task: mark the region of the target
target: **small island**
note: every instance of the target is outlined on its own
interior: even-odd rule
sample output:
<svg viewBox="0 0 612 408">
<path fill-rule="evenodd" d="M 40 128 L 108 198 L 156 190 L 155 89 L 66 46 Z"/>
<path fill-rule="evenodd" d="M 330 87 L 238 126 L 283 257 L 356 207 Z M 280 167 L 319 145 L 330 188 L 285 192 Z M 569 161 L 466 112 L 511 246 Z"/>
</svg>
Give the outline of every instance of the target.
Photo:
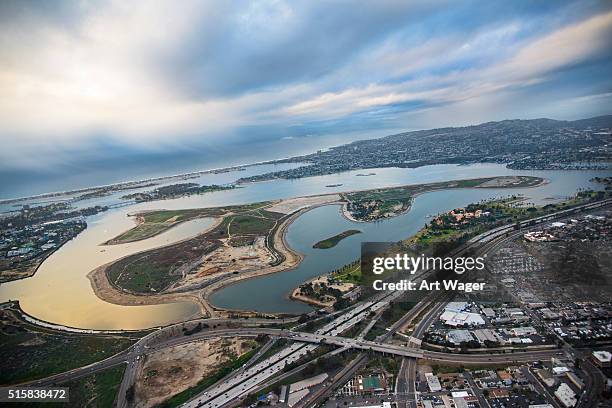
<svg viewBox="0 0 612 408">
<path fill-rule="evenodd" d="M 361 231 L 357 230 L 348 230 L 341 233 L 318 242 L 313 245 L 313 248 L 322 249 L 327 249 L 331 248 L 335 246 L 342 240 L 350 236 L 361 233 Z"/>
</svg>

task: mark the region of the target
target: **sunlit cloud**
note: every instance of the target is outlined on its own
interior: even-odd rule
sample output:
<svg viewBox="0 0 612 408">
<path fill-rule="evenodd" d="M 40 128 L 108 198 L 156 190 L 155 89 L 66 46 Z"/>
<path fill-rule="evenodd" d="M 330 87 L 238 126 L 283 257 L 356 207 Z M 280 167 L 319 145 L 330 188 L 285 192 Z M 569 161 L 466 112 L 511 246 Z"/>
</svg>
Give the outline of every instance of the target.
<svg viewBox="0 0 612 408">
<path fill-rule="evenodd" d="M 63 149 L 88 146 L 101 138 L 137 148 L 197 144 L 204 140 L 222 140 L 248 126 L 299 127 L 307 134 L 309 126 L 331 123 L 329 131 L 342 132 L 344 120 L 361 121 L 364 129 L 390 126 L 409 129 L 513 117 L 517 115 L 566 117 L 601 113 L 601 104 L 593 101 L 607 100 L 612 87 L 607 69 L 612 65 L 612 5 L 604 2 L 575 2 L 522 6 L 505 5 L 500 12 L 485 2 L 450 6 L 441 2 L 371 1 L 356 7 L 351 2 L 269 1 L 245 2 L 166 2 L 58 2 L 57 10 L 8 0 L 0 11 L 0 142 L 13 148 L 0 152 L 1 167 L 36 164 L 35 146 L 59 154 Z M 294 136 L 278 135 L 290 141 Z"/>
</svg>

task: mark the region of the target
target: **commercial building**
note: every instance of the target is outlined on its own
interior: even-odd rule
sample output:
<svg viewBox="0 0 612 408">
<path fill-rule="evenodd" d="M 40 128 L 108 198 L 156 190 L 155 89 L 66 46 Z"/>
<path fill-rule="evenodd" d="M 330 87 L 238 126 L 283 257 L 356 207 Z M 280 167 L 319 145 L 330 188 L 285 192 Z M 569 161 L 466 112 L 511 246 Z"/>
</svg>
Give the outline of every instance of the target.
<svg viewBox="0 0 612 408">
<path fill-rule="evenodd" d="M 479 313 L 464 312 L 446 311 L 440 316 L 440 320 L 445 324 L 449 326 L 455 327 L 462 326 L 460 327 L 469 326 L 480 326 L 486 323 Z"/>
<path fill-rule="evenodd" d="M 463 343 L 467 343 L 474 340 L 474 338 L 471 333 L 467 330 L 450 330 L 446 336 L 446 340 L 452 344 L 459 345 Z"/>
<path fill-rule="evenodd" d="M 510 332 L 515 336 L 524 336 L 537 334 L 537 330 L 531 326 L 525 326 L 523 327 L 517 327 L 510 329 Z"/>
<path fill-rule="evenodd" d="M 283 385 L 281 388 L 281 389 L 279 397 L 279 401 L 280 403 L 284 403 L 288 402 L 289 394 L 289 388 L 287 385 Z"/>
<path fill-rule="evenodd" d="M 442 390 L 442 388 L 438 378 L 433 374 L 431 373 L 426 373 L 425 375 L 428 386 L 431 392 L 438 392 Z"/>
<path fill-rule="evenodd" d="M 555 392 L 555 396 L 561 403 L 561 404 L 567 408 L 570 408 L 575 406 L 577 402 L 576 395 L 572 389 L 565 383 L 561 383 Z"/>
<path fill-rule="evenodd" d="M 592 354 L 593 360 L 598 367 L 606 368 L 611 366 L 612 360 L 612 353 L 611 353 L 607 351 L 594 351 Z"/>
</svg>

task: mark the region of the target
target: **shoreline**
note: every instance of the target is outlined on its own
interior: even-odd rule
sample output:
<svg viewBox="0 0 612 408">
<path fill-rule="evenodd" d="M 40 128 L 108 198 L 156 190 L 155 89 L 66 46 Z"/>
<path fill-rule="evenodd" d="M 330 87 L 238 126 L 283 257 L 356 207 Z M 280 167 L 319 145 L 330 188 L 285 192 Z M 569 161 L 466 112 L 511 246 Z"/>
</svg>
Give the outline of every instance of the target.
<svg viewBox="0 0 612 408">
<path fill-rule="evenodd" d="M 59 245 L 54 248 L 38 260 L 36 265 L 32 267 L 28 268 L 28 272 L 24 272 L 23 276 L 19 276 L 8 280 L 0 279 L 0 285 L 6 283 L 13 282 L 33 277 L 37 272 L 46 259 L 47 259 L 67 243 L 78 236 L 82 232 L 86 229 L 80 232 L 72 238 L 65 240 Z"/>
<path fill-rule="evenodd" d="M 95 295 L 100 299 L 109 303 L 124 306 L 135 306 L 150 305 L 174 303 L 187 301 L 192 303 L 199 307 L 199 316 L 203 317 L 208 316 L 212 317 L 209 306 L 200 300 L 196 292 L 148 294 L 139 294 L 117 288 L 108 278 L 106 271 L 109 266 L 121 260 L 139 253 L 135 253 L 126 255 L 118 259 L 109 262 L 98 267 L 87 273 L 86 277 L 90 281 L 90 285 Z M 157 249 L 185 242 L 199 236 L 207 233 L 220 225 L 223 219 L 222 217 L 200 217 L 203 218 L 211 218 L 214 220 L 212 224 L 204 230 L 193 236 L 188 237 L 170 244 L 142 251 L 141 252 Z M 107 245 L 103 243 L 99 245 Z"/>
<path fill-rule="evenodd" d="M 310 162 L 290 161 L 304 156 L 289 156 L 287 157 L 256 162 L 245 163 L 232 166 L 200 170 L 142 179 L 128 180 L 82 188 L 75 188 L 70 190 L 56 191 L 17 197 L 0 198 L 0 204 L 11 204 L 18 203 L 23 201 L 66 196 L 102 189 L 125 186 L 128 187 L 133 184 L 135 184 L 134 188 L 139 188 L 138 184 L 150 182 L 178 179 L 191 177 L 199 175 L 236 171 L 242 168 L 264 165 L 276 165 L 286 163 L 303 163 L 306 167 Z M 243 182 L 236 182 L 236 184 L 245 184 L 265 182 L 272 180 L 262 180 Z M 371 167 L 373 168 L 354 169 L 348 171 L 369 170 L 373 170 L 381 167 Z M 500 164 L 493 162 L 484 162 L 480 164 Z M 562 170 L 565 171 L 589 171 L 587 170 Z M 518 169 L 514 171 L 534 171 L 532 170 L 520 170 Z M 317 177 L 315 176 L 308 176 L 300 178 Z M 548 171 L 546 168 L 538 171 Z M 507 164 L 504 165 L 507 169 Z"/>
<path fill-rule="evenodd" d="M 499 186 L 501 187 L 490 186 L 462 187 L 442 188 L 438 189 L 436 188 L 424 191 L 417 192 L 411 195 L 411 201 L 405 210 L 395 214 L 392 216 L 369 221 L 361 220 L 354 218 L 348 209 L 348 201 L 344 200 L 340 211 L 343 217 L 349 221 L 357 223 L 363 223 L 381 221 L 394 218 L 406 214 L 411 210 L 414 199 L 422 195 L 438 191 L 451 190 L 482 189 L 498 189 L 527 188 L 536 188 L 550 183 L 550 180 L 542 177 L 540 183 L 531 186 L 513 187 Z M 387 187 L 379 189 L 361 190 L 347 191 L 340 194 L 369 191 L 376 190 L 380 190 L 412 186 L 410 185 L 401 185 L 403 186 L 391 187 Z M 452 181 L 470 180 L 468 179 L 458 179 Z M 511 176 L 497 176 L 500 177 L 513 177 Z M 518 201 L 523 201 L 527 198 L 524 198 Z M 413 186 L 419 184 L 411 184 Z"/>
<path fill-rule="evenodd" d="M 275 245 L 275 249 L 282 253 L 286 258 L 284 262 L 279 265 L 246 275 L 240 275 L 224 280 L 215 283 L 200 291 L 200 295 L 204 302 L 211 306 L 215 313 L 248 314 L 263 314 L 275 316 L 281 315 L 284 313 L 275 313 L 259 312 L 255 310 L 230 309 L 217 306 L 212 303 L 210 296 L 215 292 L 224 288 L 243 281 L 274 273 L 284 272 L 288 272 L 298 267 L 304 258 L 305 255 L 296 250 L 291 248 L 286 240 L 286 234 L 289 227 L 295 220 L 304 213 L 318 206 L 299 209 L 289 215 L 289 216 L 278 229 L 275 233 Z M 276 243 L 282 243 L 279 248 Z"/>
<path fill-rule="evenodd" d="M 357 223 L 364 223 L 369 221 L 355 220 L 347 209 L 348 203 L 343 195 L 345 193 L 375 190 L 379 189 L 366 189 L 349 191 L 340 193 L 318 194 L 280 200 L 274 205 L 293 199 L 319 197 L 327 197 L 331 195 L 338 195 L 341 199 L 308 206 L 298 209 L 291 213 L 274 234 L 274 247 L 286 257 L 285 261 L 279 265 L 268 267 L 259 271 L 236 275 L 216 282 L 202 289 L 196 289 L 190 292 L 184 292 L 152 294 L 137 294 L 122 290 L 114 286 L 107 278 L 106 269 L 117 260 L 110 262 L 95 269 L 87 274 L 95 294 L 99 298 L 110 303 L 127 306 L 142 305 L 149 305 L 187 301 L 195 304 L 199 307 L 201 316 L 217 317 L 221 314 L 240 314 L 245 315 L 264 314 L 272 316 L 276 316 L 283 313 L 275 313 L 259 312 L 254 310 L 229 309 L 214 305 L 210 299 L 213 293 L 226 287 L 248 280 L 275 273 L 288 272 L 298 267 L 304 258 L 304 254 L 298 252 L 290 247 L 286 240 L 287 229 L 300 216 L 309 211 L 322 206 L 331 205 L 338 205 L 341 215 L 348 220 Z M 295 287 L 285 297 L 319 307 L 324 305 L 309 302 L 301 299 L 294 299 Z M 540 182 L 532 186 L 520 187 L 515 188 L 534 188 L 549 183 L 548 179 L 542 178 Z M 509 189 L 514 188 L 505 186 L 497 187 L 485 186 L 487 187 L 461 187 L 455 189 L 489 188 L 498 188 Z M 204 234 L 220 223 L 223 217 L 214 217 L 218 221 L 198 235 Z M 432 189 L 416 193 L 412 197 L 413 199 L 422 194 L 446 189 Z M 412 207 L 412 202 L 406 209 L 390 218 L 402 215 L 410 211 Z M 182 241 L 193 239 L 189 237 Z"/>
<path fill-rule="evenodd" d="M 201 304 L 196 294 L 184 293 L 152 294 L 138 294 L 124 290 L 118 288 L 109 281 L 106 272 L 107 268 L 116 261 L 111 261 L 89 272 L 86 276 L 95 295 L 100 299 L 106 302 L 122 306 L 133 306 L 154 305 L 183 302 L 187 301 L 198 306 L 200 310 L 199 314 L 203 317 L 207 315 L 205 305 Z"/>
<path fill-rule="evenodd" d="M 288 298 L 292 300 L 301 302 L 315 307 L 322 308 L 332 307 L 334 303 L 330 304 L 324 303 L 315 299 L 310 298 L 306 296 L 296 294 L 299 290 L 300 286 L 307 283 L 316 281 L 318 279 L 327 275 L 328 274 L 322 274 L 309 279 L 303 282 L 292 290 Z"/>
<path fill-rule="evenodd" d="M 186 178 L 201 175 L 235 171 L 239 171 L 242 168 L 271 164 L 273 165 L 280 164 L 285 160 L 291 159 L 293 157 L 285 157 L 287 158 L 276 159 L 258 162 L 245 163 L 232 166 L 209 169 L 195 171 L 164 176 L 154 177 L 144 179 L 128 180 L 112 183 L 99 185 L 83 188 L 78 188 L 70 190 L 49 192 L 27 196 L 8 198 L 0 198 L 0 204 L 14 204 L 22 201 L 65 196 L 103 189 L 117 187 L 129 186 L 133 184 L 138 184 L 150 182 Z M 133 188 L 139 188 L 138 185 Z"/>
<path fill-rule="evenodd" d="M 290 248 L 285 238 L 286 231 L 290 224 L 302 213 L 303 209 L 295 212 L 279 227 L 275 234 L 275 243 L 280 242 L 281 246 L 275 245 L 275 249 L 282 253 L 286 259 L 282 264 L 251 273 L 229 278 L 212 284 L 203 289 L 197 289 L 187 292 L 174 292 L 154 294 L 138 294 L 121 289 L 112 284 L 108 278 L 106 271 L 109 266 L 120 260 L 135 254 L 131 254 L 100 266 L 86 274 L 95 295 L 100 299 L 109 303 L 125 306 L 139 306 L 183 302 L 187 301 L 198 306 L 200 316 L 214 318 L 221 313 L 244 314 L 248 315 L 261 314 L 277 316 L 279 313 L 261 313 L 256 311 L 234 310 L 217 307 L 210 302 L 209 297 L 213 292 L 233 283 L 269 274 L 288 271 L 298 266 L 301 262 L 303 255 Z M 215 222 L 204 231 L 195 236 L 203 235 L 218 226 L 222 221 L 224 217 L 215 217 Z M 190 237 L 172 244 L 172 245 L 192 239 L 194 237 Z"/>
</svg>

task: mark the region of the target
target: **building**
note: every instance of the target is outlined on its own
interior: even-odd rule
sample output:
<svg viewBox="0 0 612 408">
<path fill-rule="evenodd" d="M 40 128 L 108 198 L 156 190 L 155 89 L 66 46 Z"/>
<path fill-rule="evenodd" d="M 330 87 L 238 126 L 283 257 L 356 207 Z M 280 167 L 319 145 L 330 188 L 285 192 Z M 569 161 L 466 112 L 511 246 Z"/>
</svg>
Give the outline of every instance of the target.
<svg viewBox="0 0 612 408">
<path fill-rule="evenodd" d="M 454 404 L 455 404 L 455 408 L 467 408 L 469 407 L 467 402 L 466 402 L 465 398 L 461 397 L 456 397 L 458 398 L 453 398 Z"/>
<path fill-rule="evenodd" d="M 434 408 L 433 402 L 430 400 L 423 400 L 422 403 L 422 407 L 425 408 Z"/>
<path fill-rule="evenodd" d="M 456 302 L 450 302 L 446 305 L 444 310 L 453 312 L 457 313 L 465 311 L 468 307 L 468 303 L 466 302 L 460 302 L 454 301 Z"/>
<path fill-rule="evenodd" d="M 382 403 L 378 405 L 360 406 L 355 406 L 352 408 L 391 408 L 391 403 L 389 402 L 382 402 Z"/>
<path fill-rule="evenodd" d="M 515 336 L 524 336 L 533 335 L 537 334 L 537 330 L 531 326 L 526 326 L 522 327 L 517 327 L 510 329 L 510 332 Z"/>
<path fill-rule="evenodd" d="M 456 345 L 460 345 L 460 344 L 469 342 L 474 340 L 473 335 L 467 330 L 450 330 L 446 336 L 446 340 L 451 343 Z"/>
<path fill-rule="evenodd" d="M 491 399 L 502 399 L 509 398 L 509 394 L 508 390 L 499 388 L 495 389 L 491 389 L 489 395 Z"/>
<path fill-rule="evenodd" d="M 567 372 L 569 373 L 566 373 L 567 378 L 571 381 L 574 386 L 580 390 L 582 390 L 583 389 L 585 385 L 584 383 L 576 374 L 572 372 Z"/>
<path fill-rule="evenodd" d="M 592 354 L 593 360 L 598 367 L 606 368 L 611 366 L 612 358 L 612 353 L 611 353 L 607 351 L 594 351 Z"/>
<path fill-rule="evenodd" d="M 561 383 L 557 390 L 554 392 L 555 396 L 561 403 L 561 404 L 567 408 L 570 408 L 575 406 L 577 402 L 576 395 L 572 389 L 565 383 Z"/>
<path fill-rule="evenodd" d="M 292 391 L 289 395 L 288 399 L 287 404 L 289 407 L 293 407 L 295 405 L 306 396 L 309 392 L 310 391 L 306 388 L 293 392 Z"/>
<path fill-rule="evenodd" d="M 425 375 L 428 385 L 429 388 L 431 392 L 438 392 L 442 390 L 442 388 L 438 378 L 433 374 L 431 373 L 426 373 Z"/>
<path fill-rule="evenodd" d="M 556 366 L 552 368 L 552 370 L 554 375 L 559 376 L 567 373 L 571 371 L 570 370 L 568 367 L 564 366 Z"/>
<path fill-rule="evenodd" d="M 457 312 L 448 310 L 443 312 L 439 319 L 447 325 L 453 327 L 476 326 L 480 326 L 485 324 L 484 319 L 478 313 L 464 312 Z"/>
<path fill-rule="evenodd" d="M 281 388 L 281 389 L 279 397 L 279 402 L 282 403 L 286 403 L 288 402 L 289 392 L 289 388 L 287 385 L 283 385 Z"/>
<path fill-rule="evenodd" d="M 279 397 L 273 392 L 269 392 L 269 393 L 265 395 L 265 399 L 268 404 L 270 405 L 274 405 L 279 401 Z"/>
<path fill-rule="evenodd" d="M 495 343 L 500 342 L 501 339 L 498 336 L 493 330 L 489 329 L 478 329 L 473 331 L 473 334 L 480 343 L 483 344 L 487 341 L 493 342 Z"/>
<path fill-rule="evenodd" d="M 487 307 L 482 309 L 482 313 L 488 318 L 494 318 L 496 315 L 495 311 L 491 308 L 490 308 Z"/>
</svg>

